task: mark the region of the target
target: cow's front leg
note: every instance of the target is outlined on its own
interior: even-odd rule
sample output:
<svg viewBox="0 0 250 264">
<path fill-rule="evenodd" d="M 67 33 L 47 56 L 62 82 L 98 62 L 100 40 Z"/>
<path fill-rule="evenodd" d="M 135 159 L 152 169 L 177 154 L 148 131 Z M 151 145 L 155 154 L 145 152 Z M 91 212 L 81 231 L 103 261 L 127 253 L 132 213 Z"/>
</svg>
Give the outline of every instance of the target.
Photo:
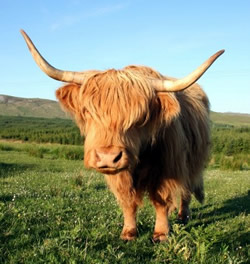
<svg viewBox="0 0 250 264">
<path fill-rule="evenodd" d="M 121 234 L 121 238 L 124 240 L 132 240 L 137 237 L 136 236 L 136 215 L 137 205 L 140 198 L 133 187 L 133 182 L 132 178 L 130 174 L 126 172 L 124 172 L 115 176 L 111 175 L 106 175 L 106 179 L 109 186 L 111 190 L 114 194 L 118 201 L 123 212 L 124 220 L 124 224 L 123 229 Z"/>
<path fill-rule="evenodd" d="M 123 229 L 121 235 L 121 239 L 126 240 L 132 240 L 136 238 L 137 231 L 136 230 L 136 215 L 137 205 L 135 202 L 131 202 L 131 204 L 129 204 L 121 205 L 123 211 L 124 221 Z"/>
<path fill-rule="evenodd" d="M 167 237 L 169 230 L 169 226 L 167 214 L 168 212 L 168 207 L 157 202 L 153 202 L 156 212 L 156 219 L 154 232 L 153 236 L 153 240 L 156 241 L 163 241 L 167 239 Z"/>
</svg>

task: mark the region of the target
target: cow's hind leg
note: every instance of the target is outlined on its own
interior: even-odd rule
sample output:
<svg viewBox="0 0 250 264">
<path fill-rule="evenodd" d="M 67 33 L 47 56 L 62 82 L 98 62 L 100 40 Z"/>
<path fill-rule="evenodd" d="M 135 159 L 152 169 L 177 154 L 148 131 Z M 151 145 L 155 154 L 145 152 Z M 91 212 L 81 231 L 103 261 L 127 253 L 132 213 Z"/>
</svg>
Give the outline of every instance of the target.
<svg viewBox="0 0 250 264">
<path fill-rule="evenodd" d="M 191 193 L 189 192 L 186 193 L 181 195 L 181 201 L 179 210 L 178 215 L 178 219 L 181 223 L 186 224 L 187 224 L 190 218 L 190 212 L 189 205 L 191 201 Z"/>
<path fill-rule="evenodd" d="M 193 193 L 196 199 L 201 203 L 204 201 L 204 192 L 203 179 L 201 175 L 196 181 L 193 188 L 187 189 L 182 193 L 181 198 L 180 209 L 179 207 L 178 217 L 179 221 L 184 224 L 187 224 L 190 218 L 190 212 L 189 205 L 191 201 L 191 193 Z"/>
</svg>

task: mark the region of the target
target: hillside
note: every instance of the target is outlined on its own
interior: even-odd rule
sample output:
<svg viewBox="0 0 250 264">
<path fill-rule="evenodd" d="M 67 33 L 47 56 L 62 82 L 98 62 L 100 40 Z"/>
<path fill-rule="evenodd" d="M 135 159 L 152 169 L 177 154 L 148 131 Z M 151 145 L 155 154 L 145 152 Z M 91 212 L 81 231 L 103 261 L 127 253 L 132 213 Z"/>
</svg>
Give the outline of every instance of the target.
<svg viewBox="0 0 250 264">
<path fill-rule="evenodd" d="M 58 102 L 51 100 L 35 98 L 22 98 L 5 95 L 0 95 L 0 115 L 7 116 L 20 116 L 33 117 L 56 118 L 68 118 L 68 117 L 61 109 L 58 103 Z"/>
<path fill-rule="evenodd" d="M 35 98 L 22 98 L 5 95 L 0 95 L 0 115 L 5 116 L 17 116 L 32 117 L 55 118 L 69 118 L 69 116 L 62 111 L 58 103 L 58 102 L 51 100 Z M 223 113 L 211 112 L 211 120 L 215 123 L 237 125 L 250 125 L 250 114 L 230 113 Z"/>
<path fill-rule="evenodd" d="M 249 126 L 250 124 L 250 114 L 234 113 L 227 113 L 211 112 L 210 116 L 211 120 L 215 123 L 226 124 L 234 125 L 235 126 L 239 125 L 244 126 Z"/>
</svg>

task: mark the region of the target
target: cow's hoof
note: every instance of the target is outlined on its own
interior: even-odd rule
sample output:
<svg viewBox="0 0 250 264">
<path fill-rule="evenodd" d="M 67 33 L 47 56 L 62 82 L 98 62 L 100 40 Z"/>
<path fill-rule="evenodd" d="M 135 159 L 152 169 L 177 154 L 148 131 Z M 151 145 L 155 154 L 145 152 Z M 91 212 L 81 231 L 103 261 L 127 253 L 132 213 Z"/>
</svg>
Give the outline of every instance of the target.
<svg viewBox="0 0 250 264">
<path fill-rule="evenodd" d="M 136 229 L 126 230 L 126 229 L 122 231 L 121 236 L 120 236 L 122 240 L 126 241 L 130 241 L 135 239 L 137 234 Z"/>
<path fill-rule="evenodd" d="M 185 225 L 189 222 L 190 218 L 190 216 L 188 215 L 178 215 L 177 222 L 178 220 L 178 223 Z"/>
<path fill-rule="evenodd" d="M 167 234 L 166 233 L 154 232 L 153 237 L 153 241 L 156 242 L 162 242 L 167 240 Z"/>
</svg>

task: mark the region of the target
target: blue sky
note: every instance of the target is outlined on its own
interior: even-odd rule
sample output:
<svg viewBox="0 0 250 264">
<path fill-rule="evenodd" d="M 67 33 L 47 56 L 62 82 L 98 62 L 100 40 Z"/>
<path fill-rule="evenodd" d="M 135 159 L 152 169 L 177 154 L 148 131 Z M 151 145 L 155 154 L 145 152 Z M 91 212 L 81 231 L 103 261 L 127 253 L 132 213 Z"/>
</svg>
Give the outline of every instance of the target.
<svg viewBox="0 0 250 264">
<path fill-rule="evenodd" d="M 154 0 L 116 0 L 103 1 L 57 0 L 12 0 L 0 2 L 0 30 L 1 34 L 0 49 L 0 69 L 1 75 L 0 94 L 31 98 L 37 97 L 51 99 L 55 99 L 54 93 L 61 83 L 51 79 L 41 72 L 34 62 L 19 31 L 22 28 L 27 32 L 43 56 L 54 66 L 60 69 L 79 71 L 93 69 L 121 68 L 129 64 L 146 65 L 154 68 L 163 74 L 179 78 L 184 77 L 214 53 L 221 49 L 227 50 L 205 74 L 198 82 L 204 88 L 210 99 L 212 111 L 221 112 L 233 112 L 250 113 L 250 0 L 213 0 L 207 1 L 189 0 Z"/>
</svg>

